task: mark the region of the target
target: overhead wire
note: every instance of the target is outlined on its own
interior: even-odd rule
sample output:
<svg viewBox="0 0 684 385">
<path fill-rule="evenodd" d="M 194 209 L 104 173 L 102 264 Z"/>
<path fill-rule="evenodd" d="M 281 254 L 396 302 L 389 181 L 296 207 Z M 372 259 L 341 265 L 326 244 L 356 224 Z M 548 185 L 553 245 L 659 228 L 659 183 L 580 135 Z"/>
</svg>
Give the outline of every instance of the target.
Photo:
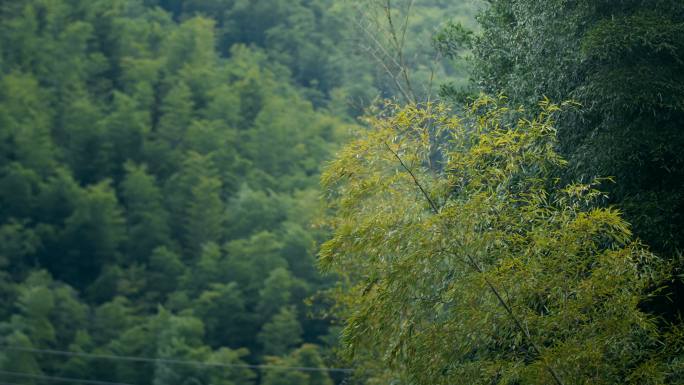
<svg viewBox="0 0 684 385">
<path fill-rule="evenodd" d="M 133 384 L 117 382 L 113 382 L 97 380 L 89 380 L 72 378 L 53 376 L 41 375 L 21 372 L 17 372 L 0 370 L 0 375 L 4 375 L 14 377 L 32 379 L 49 381 L 56 382 L 67 382 L 83 384 L 90 385 L 133 385 Z"/>
<path fill-rule="evenodd" d="M 252 364 L 234 364 L 196 361 L 176 359 L 159 358 L 105 354 L 86 353 L 51 349 L 43 349 L 12 346 L 4 346 L 0 345 L 0 350 L 14 351 L 43 354 L 88 358 L 104 360 L 113 360 L 133 362 L 158 363 L 177 365 L 186 365 L 210 367 L 231 368 L 238 368 L 262 370 L 304 371 L 307 372 L 329 372 L 352 373 L 354 369 L 348 368 L 322 367 L 294 366 L 274 365 Z"/>
<path fill-rule="evenodd" d="M 6 382 L 1 382 L 0 380 L 0 385 L 23 385 L 21 384 Z"/>
</svg>

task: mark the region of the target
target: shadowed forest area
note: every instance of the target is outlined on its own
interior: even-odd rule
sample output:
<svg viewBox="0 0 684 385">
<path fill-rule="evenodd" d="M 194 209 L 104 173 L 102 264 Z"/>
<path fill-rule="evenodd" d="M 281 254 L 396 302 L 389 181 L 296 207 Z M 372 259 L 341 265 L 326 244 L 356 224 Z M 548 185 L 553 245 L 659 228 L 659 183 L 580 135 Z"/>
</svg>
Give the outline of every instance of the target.
<svg viewBox="0 0 684 385">
<path fill-rule="evenodd" d="M 678 0 L 14 0 L 0 2 L 0 384 L 195 385 L 684 384 L 684 4 Z"/>
</svg>

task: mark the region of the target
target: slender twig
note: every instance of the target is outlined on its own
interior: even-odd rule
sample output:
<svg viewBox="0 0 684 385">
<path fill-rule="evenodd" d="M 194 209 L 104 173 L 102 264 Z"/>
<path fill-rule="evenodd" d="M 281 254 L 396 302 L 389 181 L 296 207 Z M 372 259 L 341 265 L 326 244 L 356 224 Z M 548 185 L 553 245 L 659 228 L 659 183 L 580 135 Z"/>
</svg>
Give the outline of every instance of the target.
<svg viewBox="0 0 684 385">
<path fill-rule="evenodd" d="M 525 338 L 536 354 L 537 356 L 541 356 L 541 350 L 534 341 L 528 330 L 523 325 L 519 318 L 518 318 L 509 304 L 501 295 L 499 291 L 496 287 L 486 276 L 483 269 L 471 255 L 467 253 L 466 257 L 469 263 L 483 278 L 487 286 L 497 299 L 499 303 L 504 309 L 515 325 L 523 334 Z M 434 214 L 439 214 L 439 210 L 411 169 L 407 167 L 397 152 L 392 149 L 386 141 L 384 143 L 387 148 L 399 162 L 402 167 L 412 178 L 414 183 L 421 192 L 430 205 Z M 554 368 L 542 360 L 542 364 L 552 377 L 557 385 L 565 385 Z"/>
<path fill-rule="evenodd" d="M 429 78 L 427 93 L 427 99 L 428 105 L 429 107 L 431 100 L 432 96 L 433 80 L 434 82 L 435 69 L 440 58 L 440 53 L 438 52 L 437 51 L 431 63 L 430 77 Z"/>
<path fill-rule="evenodd" d="M 411 102 L 412 100 L 410 96 L 404 89 L 397 77 L 386 64 L 382 59 L 378 57 L 373 49 L 368 49 L 368 51 L 380 64 L 387 73 L 392 80 L 394 81 L 395 85 L 399 91 L 406 100 L 407 102 Z"/>
<path fill-rule="evenodd" d="M 357 20 L 355 20 L 355 24 L 360 28 L 361 28 L 368 38 L 370 38 L 372 41 L 383 54 L 386 58 L 390 60 L 397 68 L 401 68 L 401 64 L 386 50 L 384 46 L 370 30 Z"/>
<path fill-rule="evenodd" d="M 406 35 L 409 24 L 409 18 L 414 1 L 410 0 L 407 6 L 404 23 L 402 27 L 402 31 L 401 42 L 399 53 L 400 57 L 400 62 L 404 71 L 405 80 L 409 89 L 414 95 L 415 100 L 415 93 L 413 92 L 413 88 L 411 84 L 410 78 L 408 74 L 408 67 L 405 62 L 404 57 L 404 51 L 406 39 Z"/>
<path fill-rule="evenodd" d="M 477 272 L 482 275 L 486 284 L 497 299 L 499 303 L 505 310 L 516 326 L 523 334 L 525 338 L 537 355 L 537 356 L 541 356 L 541 350 L 534 341 L 527 328 L 524 328 L 520 320 L 515 314 L 509 304 L 503 298 L 498 290 L 489 279 L 485 276 L 483 270 L 471 255 L 467 255 L 468 261 Z M 555 369 L 542 360 L 542 363 L 547 371 L 550 373 L 557 385 L 564 385 L 559 375 L 555 370 Z"/>
<path fill-rule="evenodd" d="M 388 24 L 388 29 L 396 50 L 399 51 L 400 47 L 395 31 L 393 20 L 391 13 L 392 8 L 391 1 L 392 0 L 386 0 L 386 5 L 385 3 L 384 9 Z"/>
<path fill-rule="evenodd" d="M 376 61 L 378 61 L 383 68 L 391 78 L 400 93 L 407 103 L 414 104 L 418 102 L 410 80 L 409 72 L 404 59 L 405 34 L 408 27 L 408 22 L 409 12 L 412 8 L 413 0 L 410 0 L 407 11 L 405 22 L 402 28 L 402 40 L 398 38 L 391 12 L 392 5 L 390 1 L 380 7 L 385 11 L 388 26 L 386 32 L 388 36 L 388 41 L 385 45 L 369 28 L 362 24 L 359 20 L 365 19 L 370 21 L 369 16 L 357 4 L 355 7 L 360 16 L 358 20 L 354 20 L 355 24 L 362 30 L 370 42 L 381 55 L 369 50 Z M 396 67 L 398 74 L 395 74 L 391 67 L 392 66 Z M 396 54 L 389 53 L 388 49 L 397 51 Z M 377 26 L 378 30 L 383 30 L 384 28 Z M 390 47 L 385 47 L 388 43 Z"/>
<path fill-rule="evenodd" d="M 388 75 L 392 80 L 400 93 L 407 103 L 416 103 L 415 96 L 412 90 L 407 91 L 402 85 L 398 75 L 394 73 L 387 63 L 386 60 L 395 66 L 400 74 L 403 73 L 402 66 L 393 55 L 390 54 L 384 46 L 371 31 L 360 22 L 355 20 L 356 25 L 363 31 L 375 48 L 367 47 L 366 51 L 370 53 L 373 57 L 383 68 Z M 381 55 L 377 55 L 378 51 Z"/>
<path fill-rule="evenodd" d="M 437 206 L 434 202 L 429 196 L 427 192 L 420 183 L 415 175 L 409 167 L 408 168 L 397 152 L 394 151 L 389 144 L 385 141 L 384 143 L 387 148 L 400 163 L 402 167 L 412 178 L 414 183 L 419 189 L 425 198 L 429 203 L 434 213 L 437 214 L 440 212 Z"/>
<path fill-rule="evenodd" d="M 404 46 L 405 40 L 402 36 L 401 42 L 399 38 L 398 38 L 392 15 L 392 7 L 391 0 L 386 0 L 385 7 L 385 12 L 389 28 L 389 31 L 391 39 L 394 43 L 400 65 L 401 73 L 403 75 L 407 88 L 415 101 L 416 98 L 410 79 L 404 57 Z M 408 8 L 404 25 L 402 28 L 404 35 L 408 24 L 408 20 L 410 8 L 412 5 L 412 1 L 411 1 Z"/>
<path fill-rule="evenodd" d="M 409 18 L 414 1 L 415 0 L 410 0 L 407 6 L 407 7 L 405 15 L 404 23 L 402 27 L 401 46 L 405 48 L 406 35 L 409 23 Z"/>
</svg>

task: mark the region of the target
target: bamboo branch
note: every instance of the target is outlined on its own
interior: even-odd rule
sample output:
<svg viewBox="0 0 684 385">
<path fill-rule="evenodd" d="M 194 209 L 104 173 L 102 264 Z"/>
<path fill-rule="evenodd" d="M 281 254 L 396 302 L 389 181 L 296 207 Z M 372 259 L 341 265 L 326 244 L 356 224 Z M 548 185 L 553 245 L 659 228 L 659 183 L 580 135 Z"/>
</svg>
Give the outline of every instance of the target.
<svg viewBox="0 0 684 385">
<path fill-rule="evenodd" d="M 372 49 L 368 49 L 368 51 L 380 64 L 394 82 L 397 88 L 402 95 L 409 103 L 412 102 L 410 95 L 406 92 L 394 73 L 393 73 L 382 59 L 378 57 Z"/>
<path fill-rule="evenodd" d="M 387 7 L 391 7 L 389 0 L 387 5 L 383 5 L 389 26 L 386 32 L 389 36 L 389 48 L 397 51 L 396 55 L 391 54 L 386 46 L 381 42 L 377 36 L 358 20 L 354 20 L 355 24 L 362 30 L 370 42 L 380 54 L 369 51 L 385 70 L 391 78 L 393 82 L 407 103 L 416 104 L 417 100 L 416 95 L 413 89 L 407 67 L 404 58 L 403 50 L 405 37 L 400 41 L 397 35 L 393 20 L 391 14 Z M 366 13 L 357 6 L 356 8 L 362 18 L 367 18 Z M 401 32 L 405 35 L 408 22 L 408 15 L 407 13 L 405 25 Z M 396 74 L 389 67 L 388 62 L 397 69 L 398 74 Z M 410 1 L 409 10 L 412 5 L 413 0 Z"/>
<path fill-rule="evenodd" d="M 413 90 L 404 57 L 404 52 L 405 35 L 408 24 L 409 13 L 412 6 L 413 0 L 409 2 L 404 24 L 402 27 L 402 40 L 398 38 L 391 12 L 392 8 L 391 0 L 386 0 L 385 8 L 385 12 L 389 28 L 390 37 L 394 43 L 397 54 L 398 55 L 401 72 L 403 76 L 408 90 L 415 100 L 415 94 Z"/>
<path fill-rule="evenodd" d="M 504 309 L 513 322 L 516 328 L 520 330 L 528 343 L 532 348 L 538 357 L 541 356 L 541 350 L 534 341 L 528 330 L 523 327 L 522 323 L 506 300 L 501 295 L 499 291 L 491 281 L 485 276 L 484 271 L 473 257 L 469 254 L 465 256 L 472 268 L 482 275 L 485 282 L 489 289 L 494 295 L 499 303 Z M 434 214 L 438 214 L 439 210 L 413 172 L 405 164 L 397 152 L 393 150 L 385 140 L 384 143 L 387 148 L 399 162 L 404 170 L 412 177 L 413 181 L 430 205 Z M 554 368 L 542 360 L 542 364 L 552 377 L 557 385 L 565 385 Z M 452 255 L 458 258 L 458 255 Z"/>
<path fill-rule="evenodd" d="M 355 20 L 356 25 L 363 30 L 367 37 L 371 39 L 372 41 L 383 54 L 386 58 L 393 62 L 393 63 L 397 68 L 401 68 L 401 64 L 386 50 L 384 46 L 371 31 L 357 20 Z"/>
<path fill-rule="evenodd" d="M 488 278 L 484 276 L 484 272 L 471 255 L 467 255 L 469 262 L 478 273 L 483 275 L 484 280 L 486 284 L 497 299 L 500 304 L 505 310 L 516 326 L 523 334 L 525 338 L 537 355 L 537 356 L 541 356 L 541 351 L 530 334 L 528 329 L 524 328 L 518 317 L 517 317 L 508 303 L 502 297 L 498 290 Z M 546 370 L 550 373 L 557 385 L 564 385 L 559 375 L 555 370 L 555 369 L 542 360 L 542 363 Z"/>
<path fill-rule="evenodd" d="M 434 213 L 438 214 L 439 210 L 435 203 L 429 196 L 426 190 L 422 186 L 410 168 L 408 168 L 401 158 L 398 153 L 393 150 L 386 141 L 384 143 L 387 148 L 394 156 L 400 163 L 402 167 L 412 178 L 414 183 L 419 189 L 425 198 L 429 203 Z"/>
</svg>

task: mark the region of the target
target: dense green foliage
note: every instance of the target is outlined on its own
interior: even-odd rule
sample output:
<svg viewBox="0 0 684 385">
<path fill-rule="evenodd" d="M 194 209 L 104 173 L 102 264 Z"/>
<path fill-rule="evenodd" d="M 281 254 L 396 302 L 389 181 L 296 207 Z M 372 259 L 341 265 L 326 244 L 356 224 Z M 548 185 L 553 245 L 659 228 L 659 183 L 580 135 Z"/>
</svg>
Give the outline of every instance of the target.
<svg viewBox="0 0 684 385">
<path fill-rule="evenodd" d="M 568 164 L 556 151 L 555 104 L 541 102 L 539 115 L 527 120 L 525 110 L 512 110 L 492 99 L 480 98 L 470 108 L 470 113 L 458 118 L 442 105 L 398 108 L 389 104 L 338 156 L 322 177 L 334 215 L 329 222 L 335 233 L 320 251 L 323 265 L 342 276 L 342 293 L 337 296 L 342 311 L 348 318 L 343 340 L 353 363 L 370 368 L 371 383 L 440 384 L 676 384 L 684 377 L 684 330 L 677 327 L 660 332 L 657 318 L 639 309 L 648 288 L 659 285 L 667 274 L 666 265 L 632 238 L 629 227 L 617 210 L 598 206 L 604 195 L 591 184 L 564 184 L 553 176 Z"/>
<path fill-rule="evenodd" d="M 585 0 L 579 1 L 491 0 L 488 9 L 481 18 L 483 34 L 474 42 L 476 60 L 474 78 L 485 91 L 506 94 L 513 102 L 532 107 L 543 95 L 555 100 L 572 99 L 584 105 L 580 111 L 559 120 L 560 151 L 570 160 L 569 177 L 589 180 L 598 175 L 615 177 L 616 183 L 605 187 L 633 225 L 636 234 L 657 251 L 672 255 L 684 249 L 684 138 L 681 131 L 684 120 L 684 3 L 678 0 L 641 1 Z"/>
<path fill-rule="evenodd" d="M 331 70 L 332 57 L 310 54 L 305 57 L 283 57 L 291 47 L 308 38 L 274 33 L 283 17 L 275 11 L 290 12 L 292 18 L 311 17 L 322 4 L 262 3 L 261 15 L 244 2 L 220 5 L 226 15 L 206 9 L 208 2 L 184 2 L 181 12 L 169 12 L 146 1 L 52 1 L 30 0 L 2 3 L 0 22 L 0 240 L 0 315 L 0 371 L 156 385 L 190 383 L 253 384 L 257 371 L 116 361 L 36 353 L 32 348 L 121 356 L 157 357 L 228 364 L 264 362 L 265 356 L 277 356 L 291 366 L 323 366 L 318 345 L 328 329 L 325 322 L 311 317 L 303 301 L 325 283 L 314 268 L 314 244 L 322 235 L 309 227 L 317 208 L 318 169 L 334 144 L 347 129 L 347 117 L 313 105 L 325 102 L 345 71 Z M 247 30 L 236 22 L 250 23 L 258 36 L 243 36 L 229 29 Z M 324 371 L 321 379 L 305 379 L 298 384 L 327 384 L 330 380 Z M 320 59 L 306 68 L 290 61 Z M 295 72 L 294 68 L 332 72 L 316 74 Z M 277 24 L 254 24 L 267 15 Z M 303 28 L 319 28 L 294 19 Z M 328 25 L 321 14 L 315 23 Z M 240 11 L 259 19 L 245 19 Z M 285 40 L 274 43 L 266 35 Z M 175 6 L 159 4 L 172 11 Z"/>
<path fill-rule="evenodd" d="M 333 236 L 321 250 L 324 266 L 344 277 L 333 294 L 346 321 L 344 344 L 350 362 L 369 369 L 364 378 L 369 383 L 434 384 L 681 384 L 684 377 L 682 259 L 684 183 L 682 119 L 684 111 L 684 7 L 682 1 L 588 1 L 488 0 L 477 31 L 449 22 L 432 39 L 433 46 L 445 57 L 471 56 L 472 85 L 443 83 L 441 93 L 458 113 L 424 98 L 408 98 L 408 107 L 385 106 L 372 114 L 368 128 L 342 151 L 324 174 Z M 559 115 L 546 100 L 574 100 L 574 108 Z M 491 95 L 506 95 L 504 105 L 472 96 L 483 91 Z"/>
<path fill-rule="evenodd" d="M 684 199 L 684 3 L 678 0 L 363 0 L 14 0 L 0 2 L 0 382 L 32 385 L 71 378 L 132 384 L 321 385 L 354 381 L 371 384 L 681 384 L 684 377 L 683 279 Z M 353 378 L 323 367 L 342 366 L 331 354 L 340 330 L 336 318 L 343 318 L 342 350 L 359 375 Z M 316 248 L 324 239 L 319 261 L 331 276 L 316 271 Z M 327 209 L 320 201 L 321 170 Z M 548 100 L 574 100 L 558 106 Z"/>
</svg>

